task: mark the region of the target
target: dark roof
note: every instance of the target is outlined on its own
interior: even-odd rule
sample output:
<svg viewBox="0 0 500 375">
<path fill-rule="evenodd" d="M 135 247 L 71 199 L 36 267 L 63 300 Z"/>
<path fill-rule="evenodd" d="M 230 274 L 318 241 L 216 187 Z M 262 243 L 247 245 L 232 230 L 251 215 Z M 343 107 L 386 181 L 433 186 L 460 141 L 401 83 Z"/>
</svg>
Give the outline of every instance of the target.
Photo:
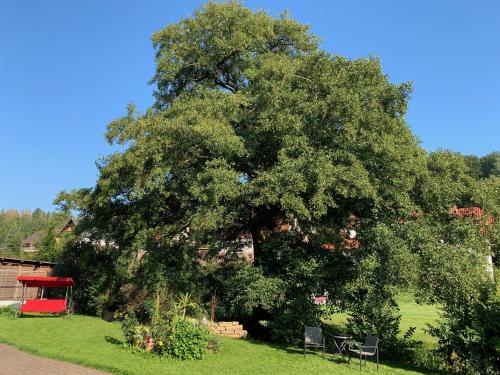
<svg viewBox="0 0 500 375">
<path fill-rule="evenodd" d="M 40 232 L 35 232 L 37 233 L 34 233 L 22 240 L 22 243 L 29 243 L 36 242 L 40 240 Z"/>
<path fill-rule="evenodd" d="M 456 217 L 463 218 L 467 217 L 472 218 L 481 218 L 485 217 L 484 223 L 487 224 L 493 224 L 494 222 L 494 217 L 491 215 L 485 215 L 485 212 L 479 207 L 471 207 L 459 208 L 455 206 L 452 210 L 451 213 Z"/>
<path fill-rule="evenodd" d="M 55 263 L 47 261 L 34 260 L 30 259 L 13 258 L 0 256 L 0 264 L 19 264 L 30 265 L 39 267 L 41 266 L 54 267 Z"/>
<path fill-rule="evenodd" d="M 70 218 L 60 230 L 59 233 L 60 234 L 68 227 L 72 225 L 74 226 L 78 224 L 78 219 L 74 218 Z"/>
</svg>

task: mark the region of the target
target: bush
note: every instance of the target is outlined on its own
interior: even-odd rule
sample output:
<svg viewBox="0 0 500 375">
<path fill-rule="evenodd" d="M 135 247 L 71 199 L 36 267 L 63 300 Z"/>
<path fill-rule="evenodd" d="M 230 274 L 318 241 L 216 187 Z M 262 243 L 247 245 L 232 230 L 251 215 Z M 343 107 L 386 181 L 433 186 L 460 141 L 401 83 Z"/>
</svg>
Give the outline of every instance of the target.
<svg viewBox="0 0 500 375">
<path fill-rule="evenodd" d="M 390 353 L 397 349 L 399 341 L 397 336 L 399 332 L 399 325 L 401 317 L 397 304 L 390 294 L 379 291 L 376 293 L 371 293 L 364 298 L 361 298 L 353 304 L 353 309 L 347 322 L 347 329 L 357 340 L 363 340 L 367 334 L 371 334 L 380 338 L 380 348 Z"/>
<path fill-rule="evenodd" d="M 443 368 L 443 364 L 442 359 L 438 356 L 432 351 L 427 349 L 420 341 L 416 341 L 414 347 L 409 348 L 405 348 L 405 355 L 401 358 L 404 360 L 416 367 L 416 368 L 429 371 L 435 373 L 442 373 Z"/>
<path fill-rule="evenodd" d="M 14 315 L 16 310 L 14 306 L 15 305 L 7 305 L 9 306 L 0 307 L 0 315 L 8 315 L 12 316 Z"/>
<path fill-rule="evenodd" d="M 131 346 L 135 348 L 160 355 L 166 355 L 170 357 L 182 360 L 203 359 L 208 349 L 218 353 L 220 346 L 220 342 L 211 337 L 206 327 L 199 324 L 184 320 L 172 321 L 158 320 L 155 324 L 150 326 L 139 324 L 134 315 L 132 314 L 126 316 L 122 323 L 122 329 L 126 342 Z"/>
<path fill-rule="evenodd" d="M 284 304 L 280 308 L 273 311 L 273 320 L 268 323 L 271 330 L 271 337 L 273 341 L 289 344 L 299 344 L 303 341 L 304 329 L 305 326 L 318 326 L 320 323 L 320 312 L 319 307 L 312 302 L 310 297 L 300 295 Z"/>
<path fill-rule="evenodd" d="M 173 323 L 169 335 L 163 338 L 164 340 L 164 347 L 163 351 L 171 357 L 183 360 L 194 359 L 202 359 L 206 353 L 210 339 L 210 335 L 206 327 L 197 324 L 193 324 L 187 321 L 179 321 Z"/>
<path fill-rule="evenodd" d="M 95 315 L 100 316 L 105 309 L 115 310 L 119 307 L 124 305 L 123 295 L 120 291 L 120 287 L 126 278 L 124 269 L 120 266 L 119 257 L 119 253 L 111 247 L 103 247 L 96 251 L 95 247 L 90 243 L 76 240 L 72 241 L 68 240 L 56 264 L 55 275 L 71 276 L 75 282 L 74 297 L 76 310 L 80 313 Z"/>
<path fill-rule="evenodd" d="M 143 325 L 134 312 L 125 314 L 122 324 L 122 329 L 126 342 L 131 346 L 139 350 L 183 360 L 192 359 L 202 359 L 208 351 L 219 352 L 220 342 L 216 339 L 211 337 L 207 328 L 194 319 L 186 317 L 186 310 L 196 305 L 189 294 L 180 295 L 171 310 L 162 310 L 161 305 L 162 296 L 158 288 L 150 313 L 150 319 Z"/>
<path fill-rule="evenodd" d="M 455 373 L 472 374 L 500 374 L 500 300 L 498 296 L 486 296 L 484 300 L 460 308 L 445 306 L 444 319 L 437 327 L 432 327 L 431 334 L 439 338 L 439 347 L 436 352 L 444 361 L 450 370 Z"/>
<path fill-rule="evenodd" d="M 121 326 L 124 337 L 126 342 L 130 344 L 133 344 L 135 335 L 136 335 L 136 328 L 139 324 L 138 320 L 133 312 L 129 313 L 127 313 L 122 321 L 122 325 Z"/>
</svg>

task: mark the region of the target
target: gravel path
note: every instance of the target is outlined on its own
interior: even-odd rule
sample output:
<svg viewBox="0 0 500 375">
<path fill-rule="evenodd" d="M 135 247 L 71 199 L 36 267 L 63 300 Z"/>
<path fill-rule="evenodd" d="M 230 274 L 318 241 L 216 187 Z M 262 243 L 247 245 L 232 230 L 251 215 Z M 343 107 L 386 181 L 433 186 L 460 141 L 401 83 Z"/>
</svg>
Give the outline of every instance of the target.
<svg viewBox="0 0 500 375">
<path fill-rule="evenodd" d="M 0 344 L 0 375 L 73 375 L 106 375 L 107 373 L 77 365 L 57 360 L 44 358 L 23 352 L 12 346 Z"/>
</svg>

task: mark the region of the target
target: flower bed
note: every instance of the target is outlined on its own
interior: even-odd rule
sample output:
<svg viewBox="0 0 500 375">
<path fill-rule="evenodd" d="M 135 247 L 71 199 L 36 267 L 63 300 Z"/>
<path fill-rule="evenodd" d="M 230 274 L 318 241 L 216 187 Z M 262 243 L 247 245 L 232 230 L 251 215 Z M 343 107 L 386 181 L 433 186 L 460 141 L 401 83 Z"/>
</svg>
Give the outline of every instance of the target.
<svg viewBox="0 0 500 375">
<path fill-rule="evenodd" d="M 206 326 L 197 321 L 180 319 L 166 320 L 160 320 L 150 325 L 139 324 L 134 315 L 130 314 L 124 320 L 122 324 L 122 329 L 126 340 L 129 345 L 138 350 L 159 355 L 163 355 L 183 360 L 192 359 L 202 359 L 208 351 L 218 351 L 218 341 L 211 337 L 210 333 Z"/>
</svg>

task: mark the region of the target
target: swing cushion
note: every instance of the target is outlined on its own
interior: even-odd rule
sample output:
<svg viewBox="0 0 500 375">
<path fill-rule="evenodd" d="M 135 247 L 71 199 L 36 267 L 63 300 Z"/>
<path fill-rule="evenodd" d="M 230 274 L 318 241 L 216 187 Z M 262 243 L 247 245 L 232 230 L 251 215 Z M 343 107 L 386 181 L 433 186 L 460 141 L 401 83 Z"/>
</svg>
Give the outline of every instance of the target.
<svg viewBox="0 0 500 375">
<path fill-rule="evenodd" d="M 32 312 L 51 313 L 55 313 L 66 312 L 67 308 L 66 307 L 66 303 L 64 299 L 40 300 L 32 300 L 30 299 L 25 301 L 25 302 L 21 307 L 20 312 Z"/>
</svg>

